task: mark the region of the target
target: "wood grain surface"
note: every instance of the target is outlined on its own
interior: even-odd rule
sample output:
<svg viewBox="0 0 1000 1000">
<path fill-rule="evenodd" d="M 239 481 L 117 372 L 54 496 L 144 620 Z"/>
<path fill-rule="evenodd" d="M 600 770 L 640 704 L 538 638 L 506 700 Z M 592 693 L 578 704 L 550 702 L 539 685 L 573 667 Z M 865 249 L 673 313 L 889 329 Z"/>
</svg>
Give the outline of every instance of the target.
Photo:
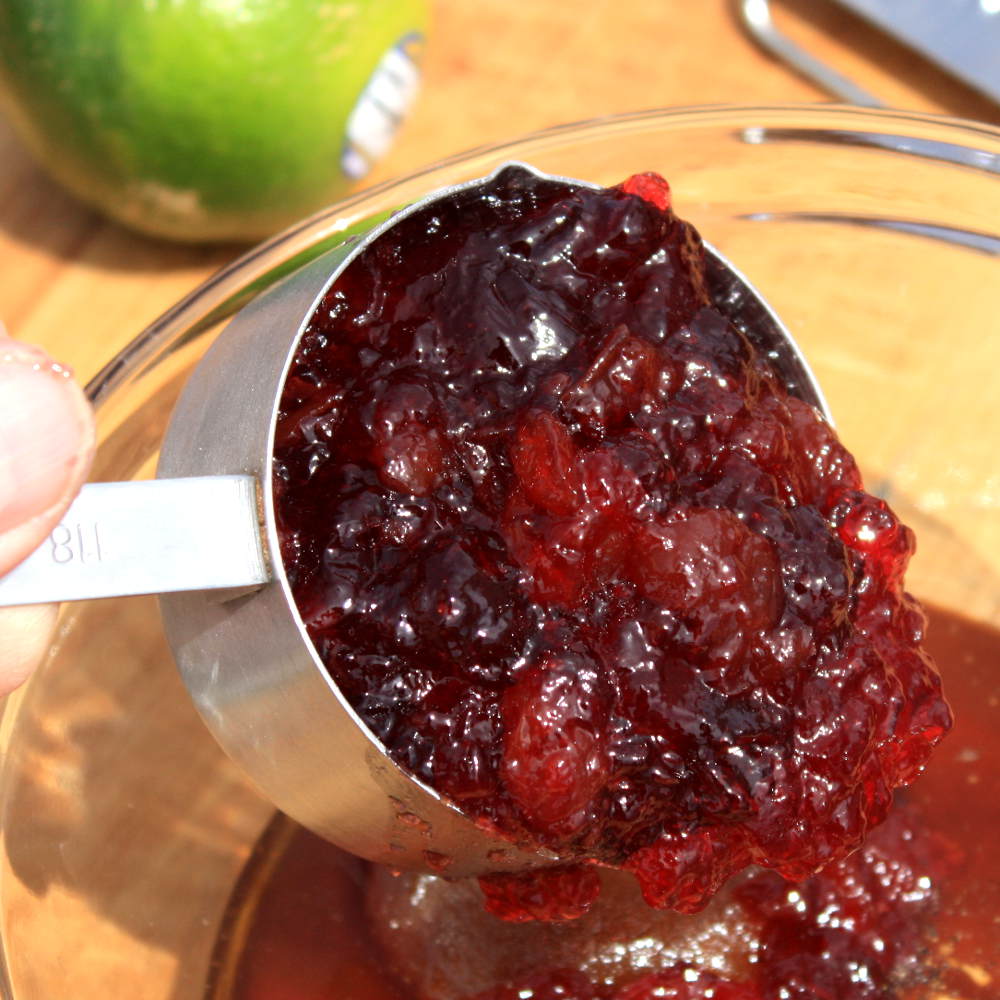
<svg viewBox="0 0 1000 1000">
<path fill-rule="evenodd" d="M 830 98 L 758 49 L 744 33 L 729 0 L 627 0 L 539 3 L 528 0 L 434 0 L 432 32 L 426 56 L 424 92 L 393 151 L 369 180 L 373 183 L 417 168 L 464 149 L 511 138 L 553 124 L 645 108 L 700 104 L 817 102 Z M 58 189 L 31 160 L 5 121 L 0 117 L 0 317 L 15 336 L 42 345 L 85 380 L 164 309 L 239 251 L 236 247 L 211 248 L 174 246 L 137 236 L 105 220 Z M 1000 122 L 1000 110 L 825 0 L 796 0 L 776 5 L 776 22 L 894 105 Z"/>
<path fill-rule="evenodd" d="M 0 940 L 19 997 L 131 997 L 155 1000 L 200 998 L 224 901 L 271 810 L 210 740 L 171 667 L 152 601 L 87 606 L 77 617 L 67 611 L 56 654 L 1 722 L 0 740 L 18 744 L 4 762 Z M 810 103 L 830 98 L 755 47 L 744 33 L 729 0 L 433 0 L 434 19 L 425 62 L 425 90 L 393 151 L 369 180 L 373 183 L 411 171 L 469 147 L 506 140 L 553 124 L 642 109 L 685 105 Z M 929 414 L 947 411 L 949 386 L 969 381 L 968 367 L 1000 371 L 1000 337 L 982 338 L 982 327 L 995 326 L 996 257 L 981 256 L 929 304 L 930 329 L 952 339 L 940 372 L 911 362 L 930 347 L 902 332 L 867 350 L 867 317 L 879 317 L 880 301 L 837 290 L 836 264 L 826 262 L 839 321 L 858 328 L 853 340 L 822 343 L 817 361 L 847 440 L 867 433 L 871 465 L 918 502 L 930 542 L 914 586 L 981 618 L 996 616 L 1000 599 L 1000 478 L 981 434 L 996 432 L 995 374 L 980 383 L 972 435 L 948 420 L 928 419 L 918 433 L 881 413 L 875 400 L 898 393 L 925 401 Z M 104 220 L 47 180 L 0 117 L 0 316 L 14 335 L 42 346 L 86 380 L 141 329 L 243 248 L 176 246 L 140 237 Z M 1000 110 L 824 0 L 786 0 L 775 8 L 780 25 L 895 106 L 1000 123 Z M 924 280 L 887 235 L 884 255 L 876 233 L 866 236 L 882 271 L 880 282 L 902 297 Z M 818 302 L 786 286 L 775 303 L 794 328 L 811 326 Z M 947 487 L 951 501 L 947 538 L 936 538 L 935 499 Z M 949 331 L 950 302 L 960 298 L 975 321 Z M 739 261 L 753 259 L 754 246 L 737 242 L 727 250 Z M 954 595 L 934 581 L 958 580 Z"/>
</svg>

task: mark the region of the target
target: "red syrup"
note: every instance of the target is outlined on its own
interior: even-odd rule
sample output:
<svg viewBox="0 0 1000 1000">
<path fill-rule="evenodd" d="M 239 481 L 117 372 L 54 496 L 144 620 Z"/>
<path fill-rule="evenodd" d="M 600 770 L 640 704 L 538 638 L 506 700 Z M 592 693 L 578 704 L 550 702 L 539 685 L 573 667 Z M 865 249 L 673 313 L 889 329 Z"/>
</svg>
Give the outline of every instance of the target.
<svg viewBox="0 0 1000 1000">
<path fill-rule="evenodd" d="M 894 789 L 914 779 L 951 723 L 937 673 L 921 647 L 923 616 L 901 581 L 914 539 L 884 503 L 864 492 L 856 464 L 818 412 L 789 394 L 747 339 L 716 308 L 707 289 L 702 243 L 693 228 L 672 214 L 667 183 L 649 174 L 597 191 L 510 168 L 486 184 L 401 219 L 346 269 L 309 322 L 284 387 L 275 445 L 275 492 L 282 556 L 308 634 L 341 690 L 396 761 L 478 818 L 559 852 L 570 864 L 529 877 L 492 876 L 482 881 L 487 907 L 506 920 L 577 918 L 595 902 L 600 882 L 590 861 L 632 872 L 650 906 L 694 913 L 737 871 L 756 863 L 798 880 L 850 853 L 887 816 Z"/>
<path fill-rule="evenodd" d="M 771 872 L 755 870 L 734 878 L 700 914 L 686 915 L 636 906 L 636 890 L 618 876 L 589 914 L 576 922 L 551 924 L 502 924 L 483 912 L 474 885 L 429 876 L 393 876 L 371 868 L 279 817 L 265 835 L 234 893 L 217 950 L 211 1000 L 663 1000 L 941 1000 L 994 1000 L 1000 993 L 1000 854 L 996 848 L 1000 817 L 1000 740 L 994 719 L 1000 703 L 1000 632 L 932 608 L 928 647 L 943 668 L 956 715 L 955 731 L 865 848 L 822 875 L 793 886 Z"/>
</svg>

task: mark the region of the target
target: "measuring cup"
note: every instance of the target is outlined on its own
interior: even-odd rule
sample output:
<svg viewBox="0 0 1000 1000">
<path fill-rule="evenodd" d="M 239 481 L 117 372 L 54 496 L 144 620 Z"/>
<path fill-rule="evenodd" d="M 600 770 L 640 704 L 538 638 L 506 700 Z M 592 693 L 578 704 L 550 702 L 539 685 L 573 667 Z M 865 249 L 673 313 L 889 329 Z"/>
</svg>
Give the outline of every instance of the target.
<svg viewBox="0 0 1000 1000">
<path fill-rule="evenodd" d="M 183 680 L 205 721 L 221 745 L 277 807 L 308 828 L 353 853 L 391 867 L 424 869 L 457 877 L 555 864 L 560 857 L 531 843 L 520 843 L 468 815 L 395 763 L 343 697 L 315 651 L 298 612 L 280 559 L 272 485 L 272 451 L 281 391 L 301 334 L 326 292 L 353 261 L 400 220 L 439 201 L 485 185 L 506 169 L 527 170 L 539 178 L 583 185 L 580 181 L 546 175 L 523 164 L 505 164 L 490 176 L 430 193 L 355 241 L 330 250 L 259 297 L 232 320 L 196 368 L 181 394 L 162 445 L 157 480 L 140 482 L 89 484 L 44 545 L 0 583 L 0 606 L 158 592 L 164 627 Z M 746 279 L 717 250 L 706 244 L 708 280 L 718 308 L 748 336 L 793 393 L 828 414 L 820 389 L 787 329 Z"/>
</svg>

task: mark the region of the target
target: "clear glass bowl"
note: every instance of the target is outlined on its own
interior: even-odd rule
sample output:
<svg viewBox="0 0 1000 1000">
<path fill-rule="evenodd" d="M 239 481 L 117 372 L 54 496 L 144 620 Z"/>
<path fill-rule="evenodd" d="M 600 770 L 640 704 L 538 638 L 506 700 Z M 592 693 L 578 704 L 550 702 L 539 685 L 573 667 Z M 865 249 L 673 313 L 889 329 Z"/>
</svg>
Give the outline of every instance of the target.
<svg viewBox="0 0 1000 1000">
<path fill-rule="evenodd" d="M 99 406 L 100 442 L 95 479 L 141 478 L 151 476 L 163 427 L 184 378 L 229 314 L 287 271 L 429 190 L 485 174 L 505 160 L 518 159 L 552 172 L 612 184 L 639 170 L 656 170 L 670 178 L 678 211 L 746 272 L 792 328 L 825 390 L 843 438 L 859 458 L 871 489 L 886 496 L 917 530 L 921 545 L 908 581 L 918 596 L 987 625 L 1000 626 L 1000 474 L 995 457 L 1000 387 L 1000 129 L 919 115 L 814 107 L 695 109 L 645 113 L 568 126 L 447 161 L 338 204 L 247 254 L 188 296 L 115 358 L 88 388 Z M 29 684 L 5 703 L 1 724 L 0 989 L 18 1000 L 101 997 L 170 1000 L 204 997 L 218 929 L 231 892 L 273 810 L 213 743 L 186 696 L 161 635 L 155 599 L 133 599 L 67 606 L 52 656 Z"/>
</svg>

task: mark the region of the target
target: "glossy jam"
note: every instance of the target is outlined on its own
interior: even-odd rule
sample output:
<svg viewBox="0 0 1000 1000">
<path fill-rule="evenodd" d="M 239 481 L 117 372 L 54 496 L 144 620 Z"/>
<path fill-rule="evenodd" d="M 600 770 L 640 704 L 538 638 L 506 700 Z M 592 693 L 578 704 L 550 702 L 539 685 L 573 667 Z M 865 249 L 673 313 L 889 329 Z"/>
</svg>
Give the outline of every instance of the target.
<svg viewBox="0 0 1000 1000">
<path fill-rule="evenodd" d="M 633 872 L 648 904 L 690 913 L 702 907 L 733 873 L 754 862 L 799 879 L 854 850 L 889 811 L 893 789 L 912 781 L 951 722 L 936 671 L 921 647 L 923 616 L 901 581 L 914 541 L 886 504 L 864 492 L 856 464 L 818 413 L 787 393 L 744 336 L 715 309 L 707 289 L 700 238 L 672 213 L 667 184 L 652 174 L 597 192 L 510 168 L 491 182 L 403 218 L 347 268 L 311 319 L 284 386 L 275 449 L 275 497 L 285 566 L 310 637 L 341 689 L 396 760 L 474 815 L 561 852 L 570 864 L 532 876 L 493 876 L 482 883 L 488 909 L 507 920 L 570 919 L 593 905 L 600 883 L 591 861 Z"/>
<path fill-rule="evenodd" d="M 267 834 L 235 893 L 218 951 L 212 1000 L 461 1000 L 479 994 L 495 1000 L 584 1000 L 595 995 L 623 1000 L 645 1000 L 651 982 L 662 991 L 652 997 L 702 1000 L 711 981 L 718 1000 L 780 1000 L 777 983 L 797 983 L 791 996 L 836 1000 L 994 1000 L 1000 993 L 1000 855 L 995 846 L 1000 824 L 1000 744 L 994 720 L 1000 705 L 1000 633 L 933 610 L 928 645 L 942 666 L 956 713 L 956 729 L 864 854 L 854 856 L 830 876 L 791 886 L 767 871 L 735 878 L 701 914 L 684 915 L 637 906 L 634 890 L 618 881 L 587 916 L 576 922 L 544 925 L 500 924 L 481 911 L 474 887 L 426 877 L 416 897 L 402 878 L 379 875 L 282 819 Z M 761 919 L 770 924 L 771 934 L 761 935 Z"/>
</svg>

